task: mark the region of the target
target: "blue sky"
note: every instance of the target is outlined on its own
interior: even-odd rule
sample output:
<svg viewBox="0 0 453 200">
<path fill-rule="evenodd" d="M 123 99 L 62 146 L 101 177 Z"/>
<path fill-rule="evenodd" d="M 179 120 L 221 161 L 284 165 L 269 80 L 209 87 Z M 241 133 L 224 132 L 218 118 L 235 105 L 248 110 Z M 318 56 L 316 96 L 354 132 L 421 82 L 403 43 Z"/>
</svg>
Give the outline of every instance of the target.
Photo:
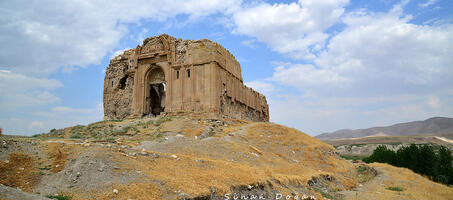
<svg viewBox="0 0 453 200">
<path fill-rule="evenodd" d="M 184 39 L 200 39 L 205 38 L 218 42 L 230 51 L 241 64 L 245 84 L 265 94 L 270 106 L 271 121 L 293 127 L 312 135 L 344 128 L 363 128 L 424 119 L 435 116 L 453 117 L 453 18 L 453 1 L 445 0 L 394 1 L 390 0 L 363 1 L 355 0 L 245 1 L 238 0 L 162 1 L 135 0 L 127 1 L 6 1 L 0 2 L 0 124 L 6 134 L 30 135 L 78 124 L 86 124 L 102 120 L 102 94 L 104 71 L 111 57 L 123 50 L 139 46 L 144 38 L 165 33 Z"/>
</svg>

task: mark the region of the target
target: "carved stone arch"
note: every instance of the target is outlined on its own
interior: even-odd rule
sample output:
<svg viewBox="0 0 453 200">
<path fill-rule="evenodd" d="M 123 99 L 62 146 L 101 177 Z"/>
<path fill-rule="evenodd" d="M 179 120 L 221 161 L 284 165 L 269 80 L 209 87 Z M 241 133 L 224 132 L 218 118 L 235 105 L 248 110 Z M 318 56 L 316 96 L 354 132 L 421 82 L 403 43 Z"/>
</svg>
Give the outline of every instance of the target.
<svg viewBox="0 0 453 200">
<path fill-rule="evenodd" d="M 154 116 L 159 114 L 165 110 L 166 86 L 165 74 L 163 68 L 154 65 L 149 68 L 145 74 L 145 83 L 144 92 L 145 96 L 143 104 L 144 106 L 143 110 L 145 115 L 154 115 Z"/>
<path fill-rule="evenodd" d="M 145 75 L 145 81 L 149 83 L 161 83 L 165 82 L 165 75 L 164 71 L 161 67 L 153 65 L 150 69 L 148 69 Z"/>
<path fill-rule="evenodd" d="M 164 47 L 164 51 L 169 52 L 170 50 L 170 48 L 169 35 L 165 34 L 161 35 L 159 37 Z"/>
<path fill-rule="evenodd" d="M 144 40 L 143 44 L 140 48 L 140 54 L 161 53 L 167 53 L 167 55 L 170 51 L 170 36 L 166 34 L 163 34 L 157 37 L 148 38 Z"/>
<path fill-rule="evenodd" d="M 157 53 L 165 51 L 165 47 L 161 39 L 156 37 L 154 38 L 150 38 L 144 41 L 144 43 L 141 49 L 141 54 L 144 54 Z"/>
</svg>

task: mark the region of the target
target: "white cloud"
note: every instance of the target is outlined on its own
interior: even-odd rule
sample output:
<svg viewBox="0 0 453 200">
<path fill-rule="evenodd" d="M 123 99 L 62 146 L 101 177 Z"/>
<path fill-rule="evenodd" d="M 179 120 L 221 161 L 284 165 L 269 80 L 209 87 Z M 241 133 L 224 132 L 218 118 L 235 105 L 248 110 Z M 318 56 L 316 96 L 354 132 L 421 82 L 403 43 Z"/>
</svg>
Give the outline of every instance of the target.
<svg viewBox="0 0 453 200">
<path fill-rule="evenodd" d="M 149 29 L 147 28 L 143 28 L 142 31 L 141 31 L 135 36 L 131 35 L 131 37 L 133 37 L 137 43 L 141 43 L 145 38 L 149 37 Z"/>
<path fill-rule="evenodd" d="M 327 94 L 345 96 L 357 95 L 366 96 L 392 95 L 404 93 L 413 94 L 425 94 L 434 90 L 443 89 L 453 84 L 452 75 L 453 77 L 453 58 L 450 54 L 453 50 L 453 24 L 446 24 L 439 26 L 417 25 L 409 23 L 410 17 L 402 14 L 401 5 L 397 5 L 387 13 L 375 13 L 362 10 L 349 13 L 342 19 L 346 26 L 344 30 L 333 36 L 324 50 L 314 60 L 314 64 L 302 64 L 286 63 L 280 64 L 275 69 L 270 81 L 275 81 L 280 84 L 295 87 L 305 92 L 314 93 L 321 96 Z"/>
<path fill-rule="evenodd" d="M 424 3 L 421 3 L 420 2 L 419 7 L 424 8 L 425 8 L 436 3 L 437 3 L 438 0 L 428 0 Z"/>
<path fill-rule="evenodd" d="M 363 89 L 386 90 L 396 92 L 408 91 L 412 89 L 425 87 L 438 88 L 443 88 L 448 84 L 452 84 L 453 69 L 451 64 L 453 59 L 450 55 L 453 50 L 453 24 L 439 26 L 417 25 L 410 23 L 410 16 L 403 15 L 401 10 L 395 8 L 387 13 L 354 12 L 347 15 L 343 20 L 347 27 L 331 39 L 326 50 L 315 60 L 316 65 L 322 70 L 328 69 L 352 80 Z M 423 93 L 427 91 L 419 90 Z"/>
<path fill-rule="evenodd" d="M 131 23 L 139 24 L 142 19 L 161 21 L 180 15 L 188 16 L 188 21 L 197 19 L 217 13 L 223 13 L 218 22 L 232 29 L 234 33 L 252 37 L 241 44 L 253 46 L 255 42 L 264 42 L 273 50 L 296 59 L 304 59 L 299 63 L 281 63 L 275 69 L 273 75 L 266 79 L 245 83 L 268 96 L 273 121 L 295 126 L 315 134 L 333 127 L 364 127 L 377 122 L 393 122 L 418 119 L 435 115 L 453 115 L 453 92 L 444 92 L 453 82 L 453 59 L 450 55 L 453 50 L 453 24 L 441 20 L 423 25 L 411 24 L 412 16 L 405 15 L 403 9 L 409 1 L 403 1 L 387 12 L 377 13 L 362 9 L 344 14 L 348 0 L 305 0 L 292 3 L 276 3 L 272 5 L 261 1 L 245 5 L 240 0 L 166 1 L 141 0 L 123 1 L 43 1 L 39 2 L 11 1 L 0 1 L 0 69 L 10 69 L 0 71 L 0 109 L 14 109 L 21 106 L 36 106 L 52 104 L 61 100 L 51 92 L 64 85 L 60 82 L 46 77 L 62 68 L 67 71 L 97 63 L 115 49 L 120 49 L 119 42 L 129 31 L 127 26 Z M 45 112 L 33 112 L 40 120 L 16 118 L 9 116 L 0 118 L 0 122 L 16 132 L 30 132 L 25 125 L 34 123 L 33 132 L 82 123 L 86 123 L 102 119 L 102 104 L 97 104 L 96 108 L 72 108 L 68 106 L 55 106 L 47 108 Z M 140 33 L 128 39 L 139 40 L 150 31 L 144 27 Z M 345 27 L 332 34 L 326 31 L 337 23 Z M 437 2 L 430 0 L 419 6 L 427 7 Z M 298 90 L 283 91 L 288 86 Z M 290 92 L 299 94 L 291 96 Z"/>
<path fill-rule="evenodd" d="M 118 50 L 113 53 L 112 54 L 110 57 L 110 59 L 112 59 L 119 55 L 123 54 L 125 50 L 132 49 L 128 47 L 126 48 L 125 48 Z"/>
<path fill-rule="evenodd" d="M 387 12 L 377 13 L 362 9 L 344 14 L 341 20 L 345 25 L 344 29 L 330 36 L 330 38 L 317 54 L 305 60 L 307 64 L 285 63 L 278 63 L 272 76 L 262 80 L 258 80 L 272 85 L 276 88 L 284 88 L 289 86 L 298 90 L 288 90 L 282 92 L 287 94 L 291 91 L 298 95 L 283 95 L 272 94 L 268 96 L 271 119 L 276 122 L 287 124 L 307 131 L 312 134 L 343 128 L 362 128 L 378 125 L 387 125 L 399 122 L 419 120 L 435 116 L 453 116 L 453 92 L 450 87 L 453 83 L 453 58 L 450 54 L 453 50 L 453 25 L 448 23 L 431 25 L 419 25 L 411 23 L 412 16 L 404 14 L 404 7 L 408 1 L 402 1 Z M 289 52 L 299 54 L 299 50 L 293 49 Z M 297 46 L 299 41 L 295 40 L 293 45 Z"/>
<path fill-rule="evenodd" d="M 51 109 L 53 112 L 64 113 L 89 113 L 93 111 L 90 109 L 76 109 L 63 106 L 56 106 L 58 107 L 54 107 Z"/>
<path fill-rule="evenodd" d="M 60 81 L 46 78 L 61 69 L 65 72 L 69 72 L 80 67 L 99 63 L 104 57 L 115 49 L 123 48 L 118 43 L 129 32 L 128 28 L 132 24 L 140 25 L 143 20 L 164 21 L 179 15 L 187 16 L 189 21 L 197 19 L 220 12 L 231 13 L 240 6 L 241 0 L 196 0 L 182 1 L 174 0 L 160 1 L 154 0 L 108 1 L 104 0 L 96 1 L 72 1 L 68 0 L 54 1 L 50 0 L 34 1 L 16 0 L 18 1 L 0 1 L 0 72 L 0 108 L 3 112 L 0 118 L 1 124 L 7 127 L 6 131 L 17 133 L 28 134 L 30 130 L 22 125 L 33 123 L 29 116 L 30 112 L 49 108 L 42 106 L 62 101 L 51 91 L 64 86 Z M 28 126 L 35 128 L 32 132 L 43 131 L 51 126 L 60 127 L 78 122 L 83 123 L 102 119 L 102 109 L 78 109 L 60 106 L 45 112 L 39 111 L 35 112 L 42 117 L 43 126 Z M 136 36 L 135 40 L 140 40 L 147 36 L 148 29 L 144 28 Z M 20 115 L 21 120 L 11 121 L 11 115 Z"/>
<path fill-rule="evenodd" d="M 45 105 L 54 103 L 60 101 L 58 97 L 51 93 L 51 91 L 64 85 L 61 82 L 54 79 L 36 78 L 16 73 L 6 70 L 0 70 L 0 107 L 3 111 L 8 110 L 14 110 L 19 107 L 34 106 Z"/>
<path fill-rule="evenodd" d="M 79 124 L 86 125 L 103 119 L 103 112 L 102 103 L 98 103 L 92 107 L 86 108 L 73 108 L 66 106 L 58 106 L 42 111 L 30 111 L 25 114 L 15 113 L 12 115 L 18 115 L 18 117 L 8 117 L 0 116 L 0 126 L 5 132 L 5 134 L 11 134 L 28 135 L 28 136 L 39 133 L 47 132 L 54 128 L 58 129 Z"/>
<path fill-rule="evenodd" d="M 275 86 L 270 83 L 262 81 L 253 81 L 244 83 L 246 86 L 250 87 L 259 92 L 265 95 L 270 94 L 276 90 Z"/>
<path fill-rule="evenodd" d="M 247 46 L 251 48 L 256 48 L 256 45 L 253 43 L 256 43 L 256 40 L 255 39 L 251 39 L 249 40 L 245 40 L 241 42 L 242 45 Z"/>
<path fill-rule="evenodd" d="M 40 121 L 32 121 L 29 126 L 31 128 L 29 129 L 40 128 L 44 126 L 44 123 Z"/>
<path fill-rule="evenodd" d="M 272 80 L 285 85 L 289 85 L 303 90 L 308 87 L 319 86 L 325 87 L 334 85 L 337 86 L 340 84 L 347 84 L 348 79 L 342 76 L 333 70 L 329 69 L 317 69 L 314 65 L 306 64 L 289 64 L 289 68 L 283 65 L 276 67 L 273 75 L 271 79 Z"/>
<path fill-rule="evenodd" d="M 302 58 L 309 59 L 314 58 L 315 54 L 324 44 L 328 36 L 324 31 L 339 20 L 344 11 L 344 6 L 350 1 L 346 0 L 304 0 L 297 3 L 294 2 L 289 4 L 281 3 L 271 5 L 267 3 L 252 4 L 251 6 L 243 8 L 233 14 L 233 19 L 235 26 L 233 33 L 243 34 L 254 37 L 258 40 L 267 44 L 273 49 L 281 53 L 287 53 L 296 58 Z"/>
<path fill-rule="evenodd" d="M 438 108 L 440 106 L 440 102 L 438 97 L 436 96 L 431 96 L 430 98 L 429 96 L 427 103 L 430 107 L 434 108 Z"/>
<path fill-rule="evenodd" d="M 325 132 L 333 131 L 344 128 L 350 128 L 354 129 L 390 125 L 397 123 L 426 119 L 435 116 L 452 116 L 453 110 L 453 90 L 441 92 L 435 94 L 439 102 L 447 102 L 444 104 L 436 104 L 437 107 L 433 107 L 427 103 L 432 97 L 423 95 L 404 95 L 369 97 L 365 98 L 359 97 L 331 97 L 329 98 L 317 96 L 298 96 L 290 95 L 282 98 L 274 94 L 266 96 L 270 107 L 270 113 L 271 121 L 294 127 L 311 135 L 316 135 Z"/>
<path fill-rule="evenodd" d="M 55 72 L 62 67 L 68 71 L 78 67 L 99 63 L 106 54 L 117 47 L 119 41 L 128 32 L 127 23 L 136 23 L 145 18 L 161 21 L 182 14 L 188 15 L 192 20 L 218 12 L 231 12 L 240 5 L 240 1 L 234 0 L 207 0 L 199 1 L 195 0 L 185 1 L 172 0 L 168 1 L 139 0 L 125 1 L 71 1 L 67 0 L 57 1 L 44 0 L 40 1 L 19 1 L 0 1 L 0 19 L 0 44 L 0 67 L 7 68 L 19 73 L 37 76 L 46 76 Z"/>
</svg>

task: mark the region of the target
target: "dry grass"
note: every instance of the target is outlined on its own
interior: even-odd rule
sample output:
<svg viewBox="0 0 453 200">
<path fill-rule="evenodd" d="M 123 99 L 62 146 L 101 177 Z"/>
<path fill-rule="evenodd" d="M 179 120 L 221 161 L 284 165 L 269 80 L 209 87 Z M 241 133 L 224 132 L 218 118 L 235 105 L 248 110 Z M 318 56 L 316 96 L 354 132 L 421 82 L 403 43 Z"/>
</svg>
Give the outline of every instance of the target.
<svg viewBox="0 0 453 200">
<path fill-rule="evenodd" d="M 334 150 L 332 146 L 328 145 L 313 137 L 309 136 L 302 132 L 298 130 L 293 128 L 289 128 L 284 126 L 270 123 L 257 123 L 252 126 L 253 128 L 248 127 L 246 137 L 248 138 L 257 140 L 261 143 L 267 143 L 271 142 L 279 145 L 290 146 L 296 148 L 295 150 L 300 150 L 300 147 L 304 147 L 308 149 L 305 150 L 327 149 Z"/>
<path fill-rule="evenodd" d="M 348 191 L 346 199 L 366 199 L 370 200 L 393 199 L 426 200 L 439 199 L 452 199 L 453 195 L 453 188 L 431 181 L 427 178 L 415 173 L 408 169 L 396 167 L 387 164 L 377 163 L 369 164 L 378 171 L 379 175 L 368 182 L 363 183 L 363 187 L 361 187 L 356 191 Z"/>
<path fill-rule="evenodd" d="M 115 184 L 102 190 L 95 190 L 91 191 L 91 199 L 104 199 L 115 200 L 136 199 L 148 199 L 150 200 L 163 199 L 163 194 L 160 188 L 156 184 L 150 183 L 132 183 L 128 184 Z M 71 200 L 83 200 L 87 198 L 82 198 L 75 196 Z M 114 189 L 118 190 L 118 194 L 113 193 Z M 79 191 L 82 192 L 87 192 L 85 191 Z"/>
<path fill-rule="evenodd" d="M 186 133 L 184 135 L 188 137 L 192 137 L 199 136 L 203 133 L 204 129 L 202 128 L 187 128 L 187 130 L 186 128 L 184 132 Z"/>
<path fill-rule="evenodd" d="M 224 122 L 228 125 L 224 127 L 222 127 L 223 131 L 219 136 L 223 136 L 228 134 L 231 133 L 239 131 L 245 125 L 249 124 L 251 123 L 243 120 L 235 119 L 228 119 Z"/>
<path fill-rule="evenodd" d="M 35 157 L 28 155 L 20 153 L 10 153 L 9 157 L 7 162 L 0 161 L 0 183 L 10 187 L 16 188 L 17 187 L 27 192 L 31 192 L 34 186 L 39 178 L 39 173 L 37 169 Z"/>
<path fill-rule="evenodd" d="M 166 153 L 152 152 L 162 155 L 157 159 L 140 158 L 135 159 L 127 158 L 116 159 L 115 162 L 122 163 L 121 169 L 132 170 L 139 170 L 147 175 L 147 179 L 151 179 L 164 184 L 171 191 L 181 191 L 192 196 L 200 196 L 210 194 L 212 188 L 219 194 L 231 192 L 232 186 L 240 186 L 271 183 L 273 187 L 287 193 L 294 192 L 289 188 L 281 186 L 286 185 L 304 185 L 314 176 L 318 176 L 322 174 L 328 174 L 333 176 L 344 185 L 344 189 L 349 189 L 357 183 L 354 177 L 355 168 L 348 162 L 329 155 L 324 155 L 325 151 L 334 149 L 332 147 L 299 131 L 282 126 L 266 123 L 257 123 L 251 125 L 246 129 L 245 136 L 234 136 L 238 139 L 245 137 L 247 142 L 228 142 L 219 140 L 223 143 L 205 145 L 202 152 L 183 148 L 179 149 L 176 154 L 176 158 L 171 157 L 172 154 Z M 233 162 L 228 156 L 233 153 L 237 154 Z M 240 127 L 244 125 L 240 124 L 228 127 Z"/>
<path fill-rule="evenodd" d="M 65 149 L 65 147 L 63 144 L 57 143 L 49 143 L 46 152 L 48 155 L 48 156 L 52 162 L 51 165 L 51 172 L 57 173 L 65 168 L 65 165 L 68 158 L 68 154 Z"/>
<path fill-rule="evenodd" d="M 404 196 L 410 199 L 424 200 L 425 199 L 448 199 L 453 197 L 453 188 L 431 181 L 427 178 L 415 173 L 408 169 L 395 167 L 387 164 L 375 163 L 371 164 L 371 166 L 375 167 L 383 172 L 386 176 L 391 177 L 383 182 L 388 187 L 381 190 L 384 197 L 392 197 L 398 195 Z M 389 187 L 397 188 L 398 187 L 403 188 L 403 191 L 396 191 L 388 190 Z"/>
<path fill-rule="evenodd" d="M 263 123 L 247 122 L 239 120 L 225 120 L 226 126 L 215 127 L 224 131 L 202 140 L 195 140 L 194 136 L 199 136 L 212 121 L 186 118 L 179 118 L 160 122 L 158 127 L 152 123 L 143 123 L 132 121 L 113 122 L 109 121 L 101 122 L 89 126 L 112 128 L 130 126 L 134 126 L 140 131 L 132 136 L 116 136 L 114 143 L 133 147 L 139 144 L 135 139 L 151 137 L 159 132 L 171 132 L 180 133 L 193 140 L 190 144 L 182 143 L 177 143 L 173 146 L 166 146 L 162 152 L 154 152 L 148 151 L 149 154 L 159 154 L 159 158 L 153 158 L 146 156 L 127 157 L 119 152 L 105 151 L 104 147 L 64 144 L 49 142 L 45 148 L 49 158 L 52 172 L 59 172 L 65 167 L 67 159 L 75 159 L 83 152 L 88 151 L 101 153 L 110 153 L 112 161 L 121 168 L 113 170 L 114 174 L 140 171 L 141 177 L 135 183 L 116 185 L 96 191 L 88 192 L 96 199 L 172 199 L 176 190 L 185 193 L 192 197 L 207 195 L 214 189 L 217 194 L 230 193 L 233 187 L 252 185 L 269 185 L 285 194 L 296 192 L 296 188 L 306 187 L 309 180 L 320 175 L 331 175 L 342 185 L 335 189 L 341 190 L 353 188 L 357 183 L 355 169 L 352 164 L 329 153 L 334 150 L 331 146 L 324 143 L 295 129 L 270 123 Z M 77 192 L 74 187 L 71 191 L 75 199 L 81 198 L 82 191 Z M 322 193 L 315 193 L 318 199 L 322 199 Z M 118 195 L 111 192 L 114 188 L 119 190 Z M 172 141 L 163 142 L 159 145 L 166 145 Z M 70 129 L 67 129 L 65 135 L 70 135 Z"/>
</svg>

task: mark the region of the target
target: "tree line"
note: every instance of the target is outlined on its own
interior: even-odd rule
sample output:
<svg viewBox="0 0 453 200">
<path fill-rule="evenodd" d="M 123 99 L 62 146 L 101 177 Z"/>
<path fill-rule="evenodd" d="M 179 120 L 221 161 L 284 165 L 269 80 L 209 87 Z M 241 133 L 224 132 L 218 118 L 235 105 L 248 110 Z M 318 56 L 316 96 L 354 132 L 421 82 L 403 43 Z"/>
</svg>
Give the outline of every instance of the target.
<svg viewBox="0 0 453 200">
<path fill-rule="evenodd" d="M 412 144 L 409 146 L 402 147 L 395 152 L 384 145 L 378 146 L 369 157 L 363 159 L 364 162 L 369 163 L 374 162 L 387 163 L 394 166 L 407 168 L 419 174 L 429 177 L 431 180 L 449 185 L 453 184 L 453 158 L 450 150 L 444 146 L 440 146 L 439 150 L 435 151 L 431 145 L 418 145 Z"/>
</svg>

